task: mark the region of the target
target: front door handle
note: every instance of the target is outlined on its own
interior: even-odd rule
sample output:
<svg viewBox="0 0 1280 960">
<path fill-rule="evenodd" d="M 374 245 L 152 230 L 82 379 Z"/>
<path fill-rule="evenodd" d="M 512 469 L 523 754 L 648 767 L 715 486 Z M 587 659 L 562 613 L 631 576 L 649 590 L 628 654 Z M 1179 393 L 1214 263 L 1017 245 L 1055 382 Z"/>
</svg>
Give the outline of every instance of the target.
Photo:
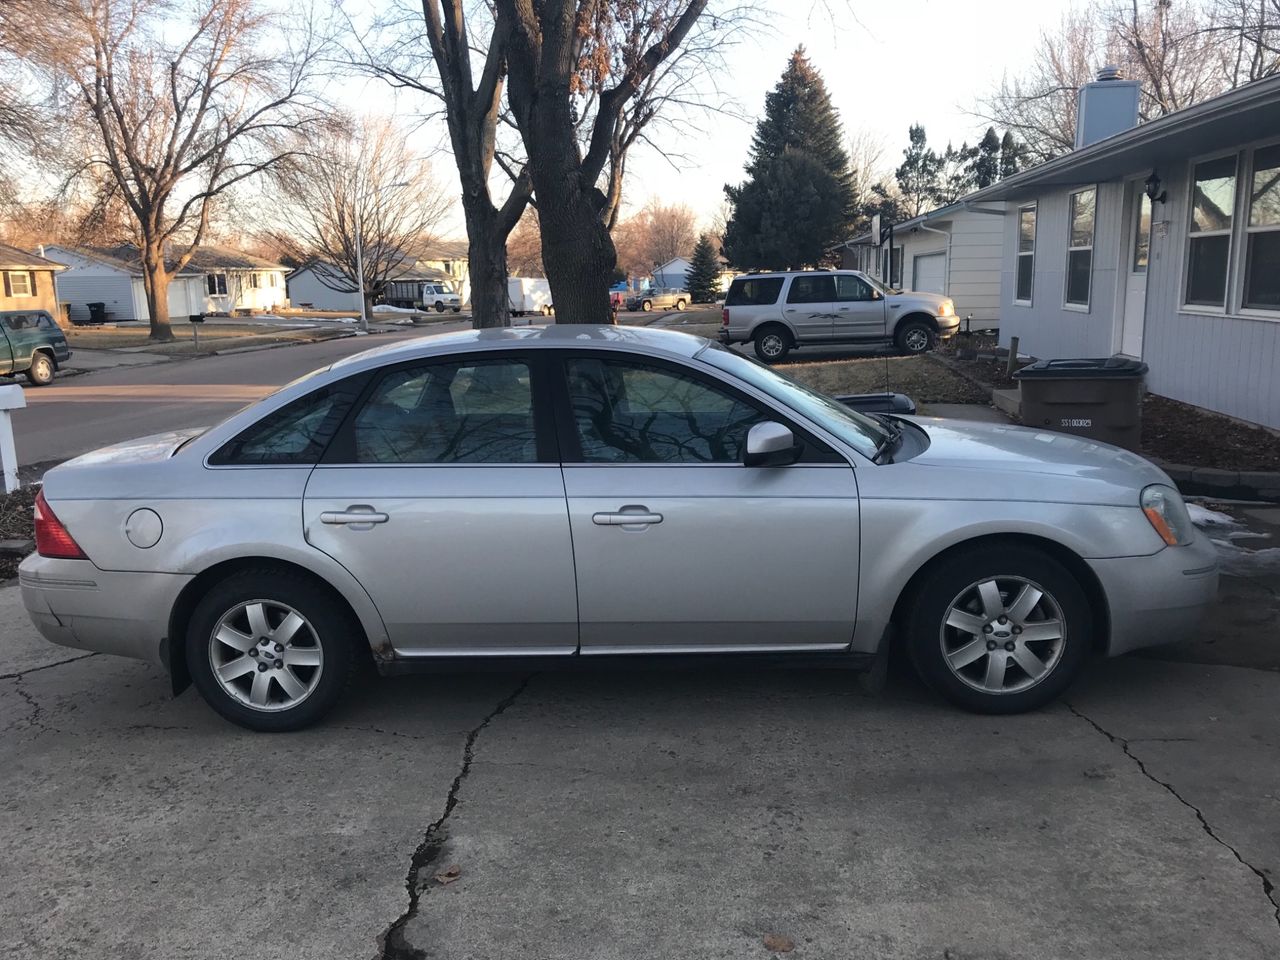
<svg viewBox="0 0 1280 960">
<path fill-rule="evenodd" d="M 323 524 L 334 525 L 346 525 L 354 529 L 370 529 L 375 524 L 387 523 L 390 517 L 385 513 L 376 511 L 372 506 L 361 504 L 350 506 L 343 511 L 325 511 L 320 514 L 320 519 Z"/>
<path fill-rule="evenodd" d="M 645 507 L 633 505 L 623 506 L 619 512 L 600 512 L 592 515 L 593 524 L 605 526 L 617 526 L 648 525 L 660 523 L 664 520 L 662 514 L 651 512 Z"/>
</svg>

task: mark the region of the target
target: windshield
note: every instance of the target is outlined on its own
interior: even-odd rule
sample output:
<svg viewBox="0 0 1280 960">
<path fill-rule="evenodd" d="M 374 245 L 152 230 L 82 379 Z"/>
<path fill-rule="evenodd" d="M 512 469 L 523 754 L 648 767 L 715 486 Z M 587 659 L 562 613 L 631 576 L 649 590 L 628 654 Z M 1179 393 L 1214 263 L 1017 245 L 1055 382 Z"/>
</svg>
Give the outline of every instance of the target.
<svg viewBox="0 0 1280 960">
<path fill-rule="evenodd" d="M 882 294 L 887 295 L 896 292 L 894 289 L 887 287 L 877 279 L 867 274 L 862 274 L 863 278 Z"/>
<path fill-rule="evenodd" d="M 832 398 L 817 392 L 763 364 L 717 343 L 711 343 L 698 354 L 698 358 L 750 384 L 795 411 L 819 424 L 850 446 L 870 459 L 875 457 L 879 445 L 890 436 L 890 432 L 879 422 L 847 407 Z"/>
</svg>

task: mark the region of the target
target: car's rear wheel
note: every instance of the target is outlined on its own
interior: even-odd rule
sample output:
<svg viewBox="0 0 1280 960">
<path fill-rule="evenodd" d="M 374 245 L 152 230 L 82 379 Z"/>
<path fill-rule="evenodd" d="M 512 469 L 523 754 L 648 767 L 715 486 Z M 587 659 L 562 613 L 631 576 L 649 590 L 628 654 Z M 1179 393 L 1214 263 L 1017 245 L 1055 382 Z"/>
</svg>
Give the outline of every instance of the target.
<svg viewBox="0 0 1280 960">
<path fill-rule="evenodd" d="M 55 368 L 52 359 L 46 354 L 38 351 L 33 357 L 31 366 L 25 374 L 32 385 L 39 386 L 47 385 L 53 381 L 55 374 Z"/>
<path fill-rule="evenodd" d="M 936 335 L 932 327 L 925 320 L 908 320 L 899 327 L 895 335 L 895 344 L 901 352 L 909 354 L 921 354 L 932 349 L 936 341 Z"/>
<path fill-rule="evenodd" d="M 189 623 L 186 640 L 187 661 L 194 684 L 213 709 L 226 718 L 249 729 L 271 732 L 295 730 L 313 723 L 331 709 L 349 683 L 359 630 L 349 613 L 329 591 L 305 577 L 288 570 L 264 569 L 236 572 L 210 590 L 196 607 Z"/>
<path fill-rule="evenodd" d="M 792 341 L 790 333 L 785 327 L 777 324 L 769 324 L 756 331 L 753 338 L 755 351 L 758 358 L 766 363 L 775 363 L 785 359 L 792 347 Z"/>
<path fill-rule="evenodd" d="M 998 714 L 1017 713 L 1042 707 L 1065 691 L 1083 666 L 1092 645 L 1092 622 L 1085 593 L 1073 575 L 1054 558 L 1033 548 L 1020 545 L 990 546 L 954 553 L 928 571 L 910 599 L 904 635 L 911 659 L 922 679 L 950 701 L 975 712 Z"/>
</svg>

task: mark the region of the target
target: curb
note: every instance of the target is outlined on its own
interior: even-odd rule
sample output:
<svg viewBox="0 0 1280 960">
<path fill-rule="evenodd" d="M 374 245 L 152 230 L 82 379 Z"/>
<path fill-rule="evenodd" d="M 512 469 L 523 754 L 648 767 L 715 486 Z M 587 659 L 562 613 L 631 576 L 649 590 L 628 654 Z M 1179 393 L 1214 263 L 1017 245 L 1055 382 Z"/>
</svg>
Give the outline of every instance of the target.
<svg viewBox="0 0 1280 960">
<path fill-rule="evenodd" d="M 294 340 L 268 344 L 262 344 L 228 348 L 210 352 L 203 356 L 223 356 L 250 353 L 281 348 L 322 342 L 353 337 L 359 335 L 354 331 L 345 331 L 329 336 Z"/>
<path fill-rule="evenodd" d="M 1258 471 L 1244 471 L 1168 463 L 1149 457 L 1147 458 L 1166 472 L 1182 493 L 1220 499 L 1243 500 L 1253 500 L 1280 503 L 1280 472 Z"/>
</svg>

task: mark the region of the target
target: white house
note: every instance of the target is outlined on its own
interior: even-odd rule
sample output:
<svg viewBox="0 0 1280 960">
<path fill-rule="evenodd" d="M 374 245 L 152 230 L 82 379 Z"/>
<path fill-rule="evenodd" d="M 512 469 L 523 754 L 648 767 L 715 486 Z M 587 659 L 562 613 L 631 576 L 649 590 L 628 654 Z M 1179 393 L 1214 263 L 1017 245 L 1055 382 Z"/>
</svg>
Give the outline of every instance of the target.
<svg viewBox="0 0 1280 960">
<path fill-rule="evenodd" d="M 397 306 L 411 307 L 421 302 L 421 283 L 426 282 L 443 283 L 447 288 L 459 294 L 464 304 L 469 301 L 470 288 L 467 244 L 462 241 L 439 241 L 427 249 L 419 259 L 406 258 L 386 284 L 378 301 Z M 309 307 L 319 310 L 360 312 L 358 289 L 336 266 L 319 259 L 311 259 L 292 272 L 286 278 L 290 303 L 296 307 Z"/>
<path fill-rule="evenodd" d="M 965 199 L 894 225 L 892 285 L 916 291 L 943 294 L 953 299 L 958 317 L 972 317 L 972 330 L 997 327 L 1000 319 L 1001 266 L 1004 238 L 1004 203 L 996 202 L 975 204 Z M 887 274 L 884 249 L 875 244 L 868 233 L 850 240 L 840 249 L 843 268 L 861 270 L 883 279 Z"/>
<path fill-rule="evenodd" d="M 676 257 L 656 267 L 653 272 L 653 287 L 658 288 L 673 288 L 679 290 L 687 289 L 688 275 L 694 266 L 688 258 Z M 726 291 L 735 274 L 733 271 L 726 269 L 727 261 L 720 257 L 721 270 L 717 280 L 717 289 L 721 292 Z"/>
<path fill-rule="evenodd" d="M 1076 150 L 1005 179 L 966 198 L 971 205 L 1005 204 L 1000 331 L 1002 343 L 1018 336 L 1021 351 L 1039 358 L 1130 356 L 1149 364 L 1148 387 L 1155 394 L 1280 429 L 1280 75 L 1265 78 L 1153 121 L 1137 126 L 1137 85 L 1106 71 L 1081 90 Z"/>
<path fill-rule="evenodd" d="M 238 310 L 271 310 L 285 303 L 284 267 L 234 250 L 214 247 L 198 250 L 184 269 L 172 277 L 168 293 L 170 319 L 182 321 L 194 314 L 229 313 Z M 68 267 L 58 278 L 59 300 L 69 305 L 72 323 L 84 323 L 90 319 L 89 303 L 103 303 L 108 321 L 150 320 L 138 250 L 127 246 L 108 248 L 48 246 L 45 256 Z"/>
</svg>

